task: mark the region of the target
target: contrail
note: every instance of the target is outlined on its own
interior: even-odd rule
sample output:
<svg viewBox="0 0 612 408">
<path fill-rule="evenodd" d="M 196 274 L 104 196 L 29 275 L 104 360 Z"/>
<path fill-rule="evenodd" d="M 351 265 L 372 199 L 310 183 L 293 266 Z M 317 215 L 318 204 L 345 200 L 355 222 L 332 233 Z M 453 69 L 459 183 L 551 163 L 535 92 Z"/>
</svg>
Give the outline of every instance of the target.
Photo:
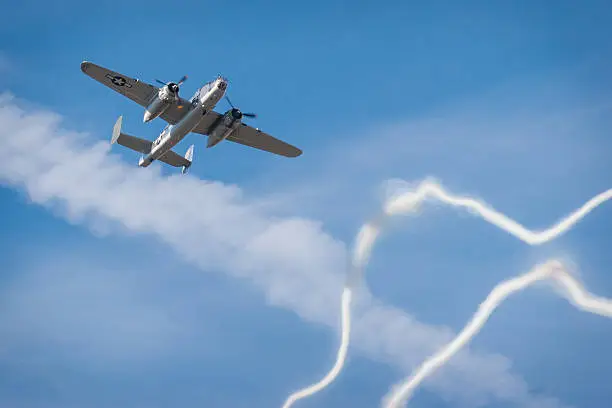
<svg viewBox="0 0 612 408">
<path fill-rule="evenodd" d="M 538 245 L 554 239 L 567 231 L 590 212 L 606 201 L 612 198 L 612 188 L 599 194 L 591 199 L 581 207 L 548 229 L 539 232 L 530 230 L 505 215 L 494 210 L 484 203 L 469 197 L 455 196 L 445 191 L 443 187 L 431 180 L 425 180 L 419 184 L 415 190 L 406 192 L 388 201 L 384 207 L 384 215 L 362 226 L 357 236 L 353 252 L 352 270 L 350 272 L 343 292 L 341 309 L 342 323 L 341 340 L 335 364 L 325 377 L 317 383 L 291 394 L 286 401 L 282 408 L 289 408 L 294 402 L 312 395 L 325 388 L 336 379 L 345 363 L 346 355 L 350 341 L 350 323 L 351 319 L 350 308 L 353 288 L 358 282 L 369 260 L 373 246 L 380 232 L 382 220 L 386 217 L 416 211 L 419 205 L 427 199 L 432 198 L 455 207 L 464 208 L 519 239 L 531 245 Z M 419 380 L 411 389 L 417 386 Z"/>
<path fill-rule="evenodd" d="M 383 399 L 383 406 L 387 408 L 395 408 L 406 403 L 420 383 L 449 361 L 451 357 L 463 348 L 480 330 L 494 311 L 508 296 L 525 289 L 538 281 L 545 279 L 554 279 L 562 286 L 572 303 L 581 310 L 607 317 L 612 317 L 612 300 L 594 296 L 584 289 L 564 268 L 562 263 L 556 259 L 543 264 L 539 265 L 526 274 L 501 282 L 492 290 L 469 322 L 464 328 L 454 339 L 438 352 L 429 358 L 418 367 L 412 375 L 399 385 L 392 387 L 392 391 Z"/>
</svg>

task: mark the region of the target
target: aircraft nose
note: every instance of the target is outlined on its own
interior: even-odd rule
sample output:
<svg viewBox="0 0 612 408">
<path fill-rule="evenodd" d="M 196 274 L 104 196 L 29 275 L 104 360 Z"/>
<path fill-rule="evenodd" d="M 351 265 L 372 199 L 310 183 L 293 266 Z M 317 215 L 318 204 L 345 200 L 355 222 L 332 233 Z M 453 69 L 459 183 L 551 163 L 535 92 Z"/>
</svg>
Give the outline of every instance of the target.
<svg viewBox="0 0 612 408">
<path fill-rule="evenodd" d="M 218 84 L 218 88 L 221 90 L 225 90 L 227 87 L 227 83 L 225 81 L 221 80 Z"/>
<path fill-rule="evenodd" d="M 152 119 L 152 115 L 149 111 L 145 111 L 143 119 L 144 124 Z"/>
</svg>

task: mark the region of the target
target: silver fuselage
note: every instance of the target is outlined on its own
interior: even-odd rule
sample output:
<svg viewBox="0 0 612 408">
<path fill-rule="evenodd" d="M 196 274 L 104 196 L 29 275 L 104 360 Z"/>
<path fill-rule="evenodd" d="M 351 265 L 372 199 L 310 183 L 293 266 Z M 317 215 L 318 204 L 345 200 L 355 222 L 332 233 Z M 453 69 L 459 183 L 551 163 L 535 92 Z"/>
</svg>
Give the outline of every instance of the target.
<svg viewBox="0 0 612 408">
<path fill-rule="evenodd" d="M 173 125 L 167 125 L 154 142 L 150 153 L 139 161 L 139 166 L 146 167 L 170 150 L 177 144 L 198 125 L 206 113 L 213 109 L 224 95 L 227 88 L 227 81 L 222 78 L 219 78 L 206 84 L 196 92 L 192 98 L 188 111 L 180 121 Z"/>
</svg>

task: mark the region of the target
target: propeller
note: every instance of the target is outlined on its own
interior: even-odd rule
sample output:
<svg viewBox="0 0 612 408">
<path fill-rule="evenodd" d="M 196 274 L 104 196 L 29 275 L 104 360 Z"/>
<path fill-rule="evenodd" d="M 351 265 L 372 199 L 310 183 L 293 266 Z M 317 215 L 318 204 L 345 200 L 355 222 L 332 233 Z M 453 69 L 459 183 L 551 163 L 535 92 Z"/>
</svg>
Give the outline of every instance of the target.
<svg viewBox="0 0 612 408">
<path fill-rule="evenodd" d="M 244 115 L 244 117 L 255 118 L 257 117 L 257 115 L 253 113 L 245 113 L 241 112 L 237 107 L 236 109 L 227 95 L 225 95 L 225 98 L 231 107 L 232 108 L 231 112 L 233 117 L 236 119 L 241 119 Z"/>
<path fill-rule="evenodd" d="M 156 82 L 157 82 L 168 87 L 174 94 L 178 95 L 180 85 L 186 81 L 188 77 L 185 74 L 177 83 L 171 82 L 167 82 L 167 83 L 156 78 Z"/>
</svg>

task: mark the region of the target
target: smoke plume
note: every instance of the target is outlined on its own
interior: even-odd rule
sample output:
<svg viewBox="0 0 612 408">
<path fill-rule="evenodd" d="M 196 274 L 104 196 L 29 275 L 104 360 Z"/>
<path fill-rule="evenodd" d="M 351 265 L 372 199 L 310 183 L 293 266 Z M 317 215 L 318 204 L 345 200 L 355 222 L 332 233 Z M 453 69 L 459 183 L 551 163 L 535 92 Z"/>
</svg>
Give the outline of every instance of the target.
<svg viewBox="0 0 612 408">
<path fill-rule="evenodd" d="M 319 392 L 333 382 L 342 370 L 350 342 L 351 308 L 352 293 L 368 263 L 375 242 L 380 232 L 382 221 L 385 217 L 408 213 L 415 213 L 423 202 L 433 199 L 456 208 L 465 209 L 530 245 L 539 245 L 554 239 L 566 232 L 589 213 L 612 197 L 612 188 L 601 193 L 548 229 L 540 231 L 530 230 L 484 203 L 473 198 L 449 194 L 440 184 L 432 180 L 423 180 L 414 191 L 407 191 L 392 198 L 384 205 L 384 215 L 362 226 L 357 235 L 353 253 L 352 264 L 342 298 L 342 323 L 341 340 L 335 364 L 325 377 L 317 383 L 291 394 L 282 408 L 288 408 L 295 402 Z M 490 315 L 503 300 L 513 293 L 521 290 L 542 279 L 553 277 L 563 286 L 574 304 L 584 310 L 608 316 L 612 316 L 612 304 L 606 299 L 602 300 L 594 298 L 579 285 L 565 270 L 559 260 L 554 260 L 538 266 L 527 274 L 501 283 L 494 288 L 471 321 L 457 337 L 439 352 L 424 362 L 413 375 L 400 385 L 393 387 L 394 391 L 384 399 L 386 408 L 395 408 L 401 403 L 407 401 L 411 394 L 422 381 L 445 363 L 468 342 L 482 327 Z"/>
</svg>

